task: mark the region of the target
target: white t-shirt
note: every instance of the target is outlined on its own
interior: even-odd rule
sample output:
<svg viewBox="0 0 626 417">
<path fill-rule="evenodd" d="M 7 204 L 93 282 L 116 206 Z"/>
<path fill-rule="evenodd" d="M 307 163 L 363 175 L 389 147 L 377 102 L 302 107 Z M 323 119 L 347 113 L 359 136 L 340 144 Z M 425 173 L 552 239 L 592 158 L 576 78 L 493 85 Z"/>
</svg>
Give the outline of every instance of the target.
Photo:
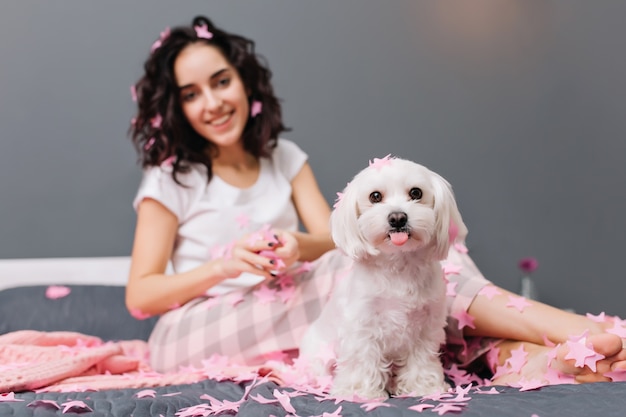
<svg viewBox="0 0 626 417">
<path fill-rule="evenodd" d="M 303 166 L 308 156 L 294 143 L 284 139 L 280 139 L 270 158 L 260 158 L 260 174 L 255 184 L 243 190 L 227 183 L 215 174 L 207 184 L 206 168 L 200 164 L 193 164 L 190 172 L 178 175 L 178 180 L 188 188 L 176 184 L 171 176 L 172 166 L 150 167 L 145 170 L 141 184 L 133 203 L 135 210 L 144 198 L 154 199 L 166 207 L 178 218 L 179 226 L 171 261 L 174 272 L 185 272 L 207 262 L 218 249 L 235 241 L 243 235 L 260 230 L 265 226 L 294 231 L 298 229 L 299 221 L 292 199 L 291 181 Z M 222 294 L 238 288 L 250 286 L 262 281 L 263 277 L 245 273 L 234 279 L 226 280 L 210 290 L 209 294 Z"/>
</svg>

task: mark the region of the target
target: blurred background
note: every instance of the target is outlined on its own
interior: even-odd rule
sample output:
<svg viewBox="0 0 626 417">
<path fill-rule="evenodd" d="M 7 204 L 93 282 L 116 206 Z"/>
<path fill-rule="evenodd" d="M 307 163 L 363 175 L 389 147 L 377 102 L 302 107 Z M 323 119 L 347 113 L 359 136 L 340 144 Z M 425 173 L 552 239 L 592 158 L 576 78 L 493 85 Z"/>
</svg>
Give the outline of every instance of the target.
<svg viewBox="0 0 626 417">
<path fill-rule="evenodd" d="M 131 203 L 142 175 L 126 131 L 135 109 L 128 88 L 138 79 L 153 42 L 166 27 L 189 23 L 196 14 L 205 14 L 221 27 L 256 40 L 257 50 L 270 63 L 277 95 L 283 99 L 284 122 L 294 130 L 283 136 L 298 143 L 307 153 L 329 204 L 336 194 L 372 158 L 391 154 L 421 162 L 446 177 L 452 184 L 470 233 L 467 244 L 476 263 L 491 281 L 513 291 L 519 291 L 521 257 L 536 257 L 540 266 L 533 274 L 540 300 L 559 307 L 597 314 L 602 311 L 626 317 L 624 261 L 626 246 L 626 2 L 571 0 L 488 0 L 432 2 L 409 0 L 317 0 L 313 2 L 232 0 L 226 1 L 108 0 L 104 2 L 7 0 L 0 2 L 0 258 L 125 256 L 130 254 L 135 218 Z"/>
</svg>

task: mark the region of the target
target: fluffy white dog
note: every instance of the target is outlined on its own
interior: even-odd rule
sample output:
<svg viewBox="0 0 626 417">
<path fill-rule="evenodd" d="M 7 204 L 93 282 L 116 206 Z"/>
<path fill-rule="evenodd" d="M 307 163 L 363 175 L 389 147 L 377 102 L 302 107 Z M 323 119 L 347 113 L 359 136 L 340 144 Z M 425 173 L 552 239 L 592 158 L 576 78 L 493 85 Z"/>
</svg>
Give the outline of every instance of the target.
<svg viewBox="0 0 626 417">
<path fill-rule="evenodd" d="M 373 161 L 348 184 L 336 205 L 331 217 L 332 236 L 338 248 L 354 260 L 354 266 L 348 275 L 338 280 L 332 295 L 320 316 L 307 331 L 301 345 L 301 355 L 317 375 L 334 375 L 331 393 L 337 396 L 358 396 L 364 398 L 377 398 L 404 394 L 425 395 L 448 390 L 438 352 L 445 338 L 446 310 L 446 286 L 440 262 L 447 257 L 451 238 L 464 239 L 467 231 L 459 212 L 449 183 L 439 175 L 416 163 L 387 156 Z M 330 348 L 337 359 L 327 359 Z"/>
</svg>

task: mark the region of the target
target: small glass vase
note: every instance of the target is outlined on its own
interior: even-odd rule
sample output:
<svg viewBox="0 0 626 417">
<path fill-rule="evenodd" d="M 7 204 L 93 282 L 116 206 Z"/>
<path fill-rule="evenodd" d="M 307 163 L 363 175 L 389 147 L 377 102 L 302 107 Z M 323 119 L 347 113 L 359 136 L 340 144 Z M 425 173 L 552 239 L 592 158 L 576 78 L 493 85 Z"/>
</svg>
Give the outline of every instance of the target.
<svg viewBox="0 0 626 417">
<path fill-rule="evenodd" d="M 520 295 L 528 299 L 538 300 L 538 294 L 536 286 L 532 278 L 528 275 L 523 275 L 520 281 Z"/>
</svg>

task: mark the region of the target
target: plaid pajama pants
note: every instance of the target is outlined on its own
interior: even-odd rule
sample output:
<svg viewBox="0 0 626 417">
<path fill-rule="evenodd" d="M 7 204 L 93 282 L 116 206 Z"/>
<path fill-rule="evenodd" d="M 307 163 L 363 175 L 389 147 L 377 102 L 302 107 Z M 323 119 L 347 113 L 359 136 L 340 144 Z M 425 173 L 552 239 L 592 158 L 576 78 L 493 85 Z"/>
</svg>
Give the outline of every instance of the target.
<svg viewBox="0 0 626 417">
<path fill-rule="evenodd" d="M 352 265 L 352 261 L 335 250 L 327 253 L 312 264 L 308 269 L 293 275 L 293 281 L 289 288 L 289 296 L 282 299 L 278 296 L 273 301 L 254 295 L 264 284 L 260 284 L 241 293 L 230 293 L 215 297 L 202 297 L 193 300 L 181 307 L 166 313 L 158 321 L 149 339 L 151 363 L 154 370 L 161 372 L 176 371 L 185 366 L 202 366 L 202 361 L 216 354 L 229 357 L 231 363 L 246 365 L 260 365 L 280 352 L 296 352 L 300 341 L 309 325 L 318 317 L 333 288 L 335 278 L 347 273 Z M 447 261 L 461 267 L 460 273 L 446 276 L 450 282 L 456 282 L 456 296 L 448 296 L 448 324 L 447 333 L 448 343 L 462 345 L 466 344 L 457 322 L 452 316 L 455 312 L 467 309 L 477 293 L 487 282 L 469 257 L 455 249 L 451 249 Z M 462 358 L 465 363 L 469 358 Z"/>
</svg>

